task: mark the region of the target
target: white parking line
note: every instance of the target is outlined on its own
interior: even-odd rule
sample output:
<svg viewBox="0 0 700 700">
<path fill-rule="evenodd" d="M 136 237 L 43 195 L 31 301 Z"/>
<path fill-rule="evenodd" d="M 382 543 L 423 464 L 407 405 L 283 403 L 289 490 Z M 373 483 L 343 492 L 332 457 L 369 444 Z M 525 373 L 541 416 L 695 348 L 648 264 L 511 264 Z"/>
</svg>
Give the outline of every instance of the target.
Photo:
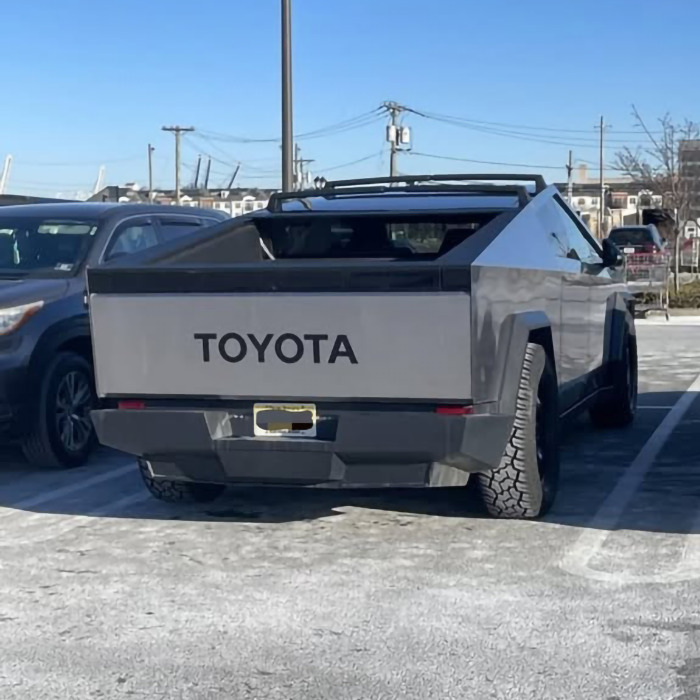
<svg viewBox="0 0 700 700">
<path fill-rule="evenodd" d="M 40 530 L 27 534 L 17 533 L 7 540 L 7 546 L 15 547 L 48 542 L 55 539 L 97 518 L 123 515 L 125 509 L 151 499 L 151 494 L 145 488 L 83 514 L 70 516 L 53 514 L 35 514 L 31 517 L 31 521 L 26 520 L 22 521 L 23 530 L 32 529 L 23 527 L 29 522 L 36 522 L 41 525 Z"/>
<path fill-rule="evenodd" d="M 667 406 L 645 405 L 638 405 L 638 410 L 670 410 L 674 407 L 672 406 Z"/>
<path fill-rule="evenodd" d="M 698 375 L 646 442 L 612 492 L 608 496 L 576 542 L 565 554 L 560 564 L 561 568 L 570 573 L 594 580 L 622 583 L 633 583 L 674 582 L 697 578 L 700 574 L 700 535 L 687 535 L 684 555 L 678 567 L 673 571 L 656 575 L 642 576 L 632 576 L 621 573 L 610 573 L 593 569 L 589 564 L 600 549 L 618 522 L 620 517 L 639 488 L 661 450 L 690 407 L 700 389 L 700 375 Z M 700 527 L 700 513 L 694 525 Z"/>
<path fill-rule="evenodd" d="M 134 473 L 135 469 L 134 463 L 125 466 L 107 471 L 83 480 L 76 481 L 64 486 L 27 498 L 16 503 L 7 505 L 0 509 L 0 518 L 4 518 L 9 516 L 19 510 L 27 510 L 51 501 L 57 499 L 61 498 L 110 480 L 118 478 L 129 473 Z"/>
</svg>

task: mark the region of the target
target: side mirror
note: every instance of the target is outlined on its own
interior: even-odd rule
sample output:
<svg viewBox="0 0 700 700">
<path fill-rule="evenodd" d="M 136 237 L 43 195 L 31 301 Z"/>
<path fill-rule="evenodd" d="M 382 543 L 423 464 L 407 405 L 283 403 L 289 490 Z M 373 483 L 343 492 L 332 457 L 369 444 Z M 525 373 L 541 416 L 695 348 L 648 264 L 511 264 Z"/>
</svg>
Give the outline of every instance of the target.
<svg viewBox="0 0 700 700">
<path fill-rule="evenodd" d="M 603 254 L 602 258 L 604 267 L 611 268 L 616 268 L 622 266 L 624 263 L 624 256 L 614 242 L 608 238 L 602 240 L 602 250 Z"/>
</svg>

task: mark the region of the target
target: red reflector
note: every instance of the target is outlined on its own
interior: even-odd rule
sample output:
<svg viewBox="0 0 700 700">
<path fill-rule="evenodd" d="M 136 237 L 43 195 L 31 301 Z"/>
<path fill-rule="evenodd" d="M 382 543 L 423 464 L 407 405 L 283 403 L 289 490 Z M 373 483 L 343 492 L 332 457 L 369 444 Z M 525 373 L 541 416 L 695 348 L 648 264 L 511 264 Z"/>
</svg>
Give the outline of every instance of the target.
<svg viewBox="0 0 700 700">
<path fill-rule="evenodd" d="M 119 401 L 117 406 L 119 410 L 124 410 L 145 409 L 145 402 L 138 400 L 126 400 L 124 401 Z"/>
<path fill-rule="evenodd" d="M 473 406 L 438 406 L 436 409 L 436 413 L 443 415 L 466 415 L 473 414 L 474 410 Z"/>
</svg>

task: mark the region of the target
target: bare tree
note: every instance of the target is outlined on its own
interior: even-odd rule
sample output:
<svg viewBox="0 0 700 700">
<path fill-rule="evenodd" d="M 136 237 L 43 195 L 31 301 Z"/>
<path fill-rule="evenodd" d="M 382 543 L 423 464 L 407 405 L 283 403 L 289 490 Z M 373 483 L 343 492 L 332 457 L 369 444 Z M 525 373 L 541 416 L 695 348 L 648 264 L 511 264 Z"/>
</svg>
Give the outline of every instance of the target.
<svg viewBox="0 0 700 700">
<path fill-rule="evenodd" d="M 674 252 L 674 285 L 677 293 L 679 284 L 680 250 L 682 243 L 682 233 L 686 223 L 698 214 L 698 199 L 700 180 L 700 172 L 680 156 L 686 142 L 695 141 L 700 137 L 700 128 L 697 124 L 687 119 L 681 122 L 675 122 L 668 113 L 658 119 L 658 129 L 651 130 L 634 105 L 633 114 L 636 124 L 643 132 L 648 142 L 646 146 L 633 150 L 627 147 L 617 153 L 615 159 L 615 167 L 641 187 L 663 196 L 663 208 L 674 212 L 675 224 L 672 233 Z M 694 150 L 700 145 L 695 143 Z"/>
</svg>

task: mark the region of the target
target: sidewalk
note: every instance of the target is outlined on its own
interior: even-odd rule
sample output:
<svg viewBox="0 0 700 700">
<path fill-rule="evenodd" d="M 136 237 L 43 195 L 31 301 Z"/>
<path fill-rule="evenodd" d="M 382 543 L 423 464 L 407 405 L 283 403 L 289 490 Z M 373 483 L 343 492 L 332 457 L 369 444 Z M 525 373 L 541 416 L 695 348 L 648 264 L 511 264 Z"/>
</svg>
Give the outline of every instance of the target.
<svg viewBox="0 0 700 700">
<path fill-rule="evenodd" d="M 669 309 L 669 321 L 666 320 L 663 312 L 653 311 L 649 312 L 646 319 L 636 319 L 636 325 L 684 325 L 691 326 L 700 325 L 700 309 Z"/>
</svg>

